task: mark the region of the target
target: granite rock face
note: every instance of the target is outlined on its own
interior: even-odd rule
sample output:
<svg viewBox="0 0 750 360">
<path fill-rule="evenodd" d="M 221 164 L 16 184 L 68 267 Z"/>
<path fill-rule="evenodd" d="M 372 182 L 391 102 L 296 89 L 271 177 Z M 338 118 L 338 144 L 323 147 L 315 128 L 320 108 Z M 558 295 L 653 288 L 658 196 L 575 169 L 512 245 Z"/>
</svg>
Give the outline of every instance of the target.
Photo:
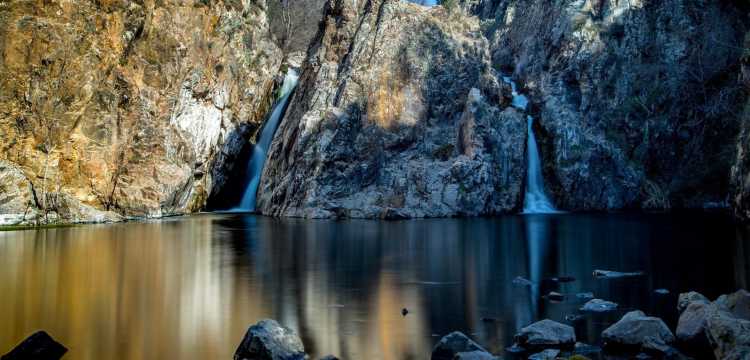
<svg viewBox="0 0 750 360">
<path fill-rule="evenodd" d="M 405 2 L 386 0 L 354 1 L 328 1 L 323 27 L 311 46 L 299 85 L 272 144 L 259 189 L 258 206 L 265 215 L 318 218 L 343 217 L 367 218 L 440 217 L 444 216 L 497 214 L 517 210 L 521 204 L 525 162 L 526 123 L 524 115 L 509 107 L 510 89 L 503 85 L 492 68 L 489 45 L 482 34 L 477 17 L 448 12 L 440 7 L 428 8 Z"/>
<path fill-rule="evenodd" d="M 747 76 L 748 51 L 743 43 L 748 27 L 748 6 L 744 2 L 684 0 L 647 1 L 569 0 L 552 2 L 544 0 L 461 0 L 465 10 L 483 19 L 482 27 L 490 42 L 494 66 L 513 76 L 523 85 L 539 118 L 539 139 L 548 189 L 559 208 L 571 210 L 597 210 L 629 208 L 725 207 L 730 188 L 730 169 L 735 158 L 735 140 L 740 128 L 742 113 L 748 95 Z M 735 190 L 732 200 L 741 213 L 745 209 L 748 167 L 745 152 L 748 136 L 744 134 L 732 186 Z"/>
<path fill-rule="evenodd" d="M 234 355 L 234 360 L 302 360 L 306 359 L 304 347 L 301 340 L 297 334 L 292 330 L 282 326 L 274 320 L 261 320 L 256 324 L 250 327 Z"/>
<path fill-rule="evenodd" d="M 0 161 L 0 186 L 13 189 L 13 201 L 0 207 L 4 224 L 30 224 L 114 220 L 130 216 L 149 217 L 191 212 L 202 208 L 210 193 L 221 187 L 231 173 L 234 158 L 257 130 L 265 115 L 283 55 L 269 35 L 265 1 L 189 1 L 165 0 L 50 1 L 44 2 L 22 0 L 0 3 Z"/>
</svg>

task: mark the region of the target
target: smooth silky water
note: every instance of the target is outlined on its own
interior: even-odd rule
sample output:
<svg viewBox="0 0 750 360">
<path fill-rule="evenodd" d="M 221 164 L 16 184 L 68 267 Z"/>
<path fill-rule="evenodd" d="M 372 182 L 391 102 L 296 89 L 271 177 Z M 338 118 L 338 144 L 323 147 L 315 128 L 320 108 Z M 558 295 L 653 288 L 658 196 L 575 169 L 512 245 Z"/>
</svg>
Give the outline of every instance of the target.
<svg viewBox="0 0 750 360">
<path fill-rule="evenodd" d="M 582 304 L 573 294 L 586 291 L 621 305 L 615 314 L 587 318 L 574 324 L 580 341 L 595 342 L 602 330 L 629 309 L 641 309 L 664 318 L 672 327 L 676 321 L 676 296 L 680 291 L 697 290 L 712 298 L 748 286 L 750 251 L 745 229 L 736 227 L 726 216 L 715 214 L 659 215 L 593 215 L 571 214 L 509 216 L 496 218 L 395 221 L 328 221 L 267 218 L 244 214 L 209 214 L 156 221 L 0 232 L 0 352 L 5 352 L 37 329 L 45 329 L 70 349 L 69 359 L 230 359 L 248 326 L 264 318 L 273 318 L 298 331 L 313 358 L 331 353 L 345 359 L 425 359 L 441 335 L 460 329 L 491 350 L 501 354 L 519 328 L 543 317 L 562 321 Z M 591 274 L 594 269 L 647 272 L 643 278 L 598 281 Z M 553 290 L 572 295 L 564 303 L 551 303 L 541 296 Z M 518 275 L 536 282 L 532 287 L 516 286 L 513 281 Z M 560 275 L 576 277 L 575 282 L 559 284 L 548 279 Z M 653 293 L 660 287 L 672 291 L 667 297 Z M 410 309 L 406 318 L 400 314 L 403 307 Z"/>
</svg>

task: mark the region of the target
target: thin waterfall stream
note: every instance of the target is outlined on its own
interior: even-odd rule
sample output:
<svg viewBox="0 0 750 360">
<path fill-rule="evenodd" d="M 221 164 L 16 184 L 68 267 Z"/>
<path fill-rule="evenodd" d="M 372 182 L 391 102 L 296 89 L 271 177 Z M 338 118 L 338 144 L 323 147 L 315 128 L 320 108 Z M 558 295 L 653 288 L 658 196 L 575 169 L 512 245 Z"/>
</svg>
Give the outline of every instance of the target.
<svg viewBox="0 0 750 360">
<path fill-rule="evenodd" d="M 541 161 L 537 144 L 533 130 L 533 116 L 527 116 L 527 166 L 526 187 L 523 214 L 535 214 L 554 213 L 558 212 L 551 201 L 546 194 L 543 179 Z M 528 101 L 527 97 L 518 92 L 516 83 L 509 77 L 503 76 L 502 78 L 504 82 L 511 85 L 512 91 L 512 106 L 521 110 L 527 110 L 528 105 Z"/>
<path fill-rule="evenodd" d="M 253 152 L 248 164 L 248 173 L 251 177 L 245 190 L 239 206 L 233 210 L 246 211 L 255 211 L 256 205 L 256 197 L 268 151 L 276 130 L 283 115 L 292 93 L 298 82 L 299 76 L 295 69 L 289 68 L 279 93 L 279 99 L 274 107 L 270 116 L 263 128 L 259 139 L 257 143 L 253 148 Z"/>
</svg>

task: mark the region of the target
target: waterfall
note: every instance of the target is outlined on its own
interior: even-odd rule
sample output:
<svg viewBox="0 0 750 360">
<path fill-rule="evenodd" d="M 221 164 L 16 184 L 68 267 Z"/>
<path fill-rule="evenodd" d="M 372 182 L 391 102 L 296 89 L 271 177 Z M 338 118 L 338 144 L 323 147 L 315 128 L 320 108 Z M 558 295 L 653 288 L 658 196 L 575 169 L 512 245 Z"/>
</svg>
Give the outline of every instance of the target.
<svg viewBox="0 0 750 360">
<path fill-rule="evenodd" d="M 553 213 L 557 211 L 545 192 L 541 168 L 541 162 L 535 137 L 532 127 L 533 123 L 533 118 L 527 115 L 527 131 L 528 135 L 527 146 L 527 175 L 526 190 L 524 202 L 524 213 L 528 214 L 539 213 Z M 526 111 L 528 105 L 528 98 L 522 94 L 518 92 L 516 85 L 509 76 L 503 76 L 502 80 L 511 86 L 512 92 L 512 106 L 520 110 Z"/>
<path fill-rule="evenodd" d="M 547 196 L 545 192 L 542 175 L 541 162 L 532 126 L 533 124 L 533 118 L 527 115 L 527 130 L 528 134 L 527 143 L 527 173 L 526 190 L 524 202 L 524 213 L 553 213 L 557 211 L 552 203 Z"/>
<path fill-rule="evenodd" d="M 279 98 L 274 107 L 271 114 L 263 128 L 259 139 L 253 148 L 253 152 L 248 164 L 248 173 L 251 177 L 243 195 L 240 205 L 234 210 L 251 211 L 255 211 L 256 203 L 256 196 L 267 155 L 268 150 L 272 141 L 277 127 L 283 115 L 293 90 L 297 84 L 299 76 L 296 71 L 290 68 L 288 70 L 279 94 Z"/>
</svg>

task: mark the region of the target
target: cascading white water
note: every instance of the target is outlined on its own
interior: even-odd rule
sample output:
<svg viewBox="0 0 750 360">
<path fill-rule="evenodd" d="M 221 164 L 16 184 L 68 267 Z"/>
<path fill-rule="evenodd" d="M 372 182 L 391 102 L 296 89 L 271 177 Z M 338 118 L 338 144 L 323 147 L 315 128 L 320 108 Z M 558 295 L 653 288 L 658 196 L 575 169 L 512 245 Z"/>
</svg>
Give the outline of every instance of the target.
<svg viewBox="0 0 750 360">
<path fill-rule="evenodd" d="M 553 213 L 557 211 L 552 203 L 547 196 L 545 191 L 541 169 L 541 162 L 536 141 L 532 126 L 533 120 L 532 116 L 527 116 L 527 131 L 528 135 L 527 144 L 527 175 L 526 190 L 524 202 L 524 213 L 528 214 L 541 213 Z M 526 110 L 528 106 L 528 99 L 517 91 L 517 87 L 510 77 L 502 77 L 504 82 L 511 85 L 512 91 L 512 106 L 521 110 Z"/>
<path fill-rule="evenodd" d="M 527 173 L 526 190 L 524 202 L 524 213 L 552 213 L 557 212 L 554 206 L 545 193 L 541 167 L 541 162 L 533 129 L 533 118 L 527 115 L 527 130 L 528 134 L 527 143 Z"/>
<path fill-rule="evenodd" d="M 256 196 L 267 155 L 268 150 L 277 128 L 293 90 L 297 84 L 299 76 L 296 71 L 290 68 L 288 70 L 281 88 L 278 101 L 274 107 L 270 116 L 263 128 L 259 139 L 253 148 L 253 152 L 248 165 L 248 173 L 251 177 L 240 204 L 235 210 L 248 211 L 254 211 L 256 206 Z"/>
</svg>

